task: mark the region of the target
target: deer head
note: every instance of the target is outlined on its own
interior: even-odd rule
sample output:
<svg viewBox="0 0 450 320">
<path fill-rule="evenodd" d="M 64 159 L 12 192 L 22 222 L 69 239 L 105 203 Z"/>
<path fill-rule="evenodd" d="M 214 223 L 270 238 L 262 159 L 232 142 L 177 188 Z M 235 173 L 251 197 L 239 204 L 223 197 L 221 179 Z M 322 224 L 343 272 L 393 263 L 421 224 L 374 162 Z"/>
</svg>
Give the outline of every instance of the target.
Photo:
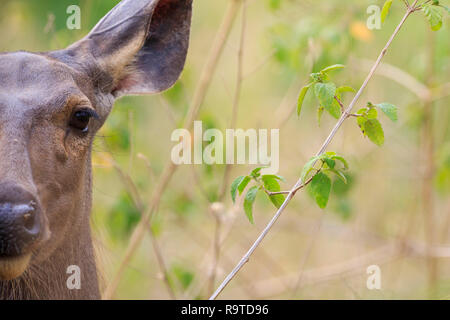
<svg viewBox="0 0 450 320">
<path fill-rule="evenodd" d="M 57 249 L 64 245 L 69 235 L 73 241 L 83 237 L 90 237 L 89 222 L 91 183 L 91 147 L 95 135 L 105 121 L 116 99 L 124 95 L 137 94 L 153 94 L 169 88 L 178 78 L 184 65 L 188 47 L 192 0 L 123 0 L 99 22 L 87 36 L 64 50 L 42 53 L 17 52 L 0 54 L 0 280 L 10 280 L 21 276 L 30 265 L 50 258 Z"/>
</svg>

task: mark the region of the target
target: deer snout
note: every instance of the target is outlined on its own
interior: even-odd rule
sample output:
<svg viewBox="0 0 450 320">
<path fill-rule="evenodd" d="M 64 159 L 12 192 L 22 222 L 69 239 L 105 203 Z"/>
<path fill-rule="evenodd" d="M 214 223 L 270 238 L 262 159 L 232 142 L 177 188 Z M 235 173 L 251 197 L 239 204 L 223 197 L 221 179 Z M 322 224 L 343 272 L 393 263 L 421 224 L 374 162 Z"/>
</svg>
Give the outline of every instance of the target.
<svg viewBox="0 0 450 320">
<path fill-rule="evenodd" d="M 12 183 L 2 183 L 0 186 L 0 259 L 4 257 L 13 257 L 23 255 L 30 252 L 33 244 L 38 240 L 41 234 L 41 211 L 39 207 L 37 199 L 29 192 L 17 185 Z"/>
<path fill-rule="evenodd" d="M 0 280 L 7 280 L 17 278 L 25 271 L 29 263 L 34 245 L 38 243 L 42 233 L 41 212 L 38 202 L 33 195 L 17 185 L 9 183 L 0 184 Z"/>
</svg>

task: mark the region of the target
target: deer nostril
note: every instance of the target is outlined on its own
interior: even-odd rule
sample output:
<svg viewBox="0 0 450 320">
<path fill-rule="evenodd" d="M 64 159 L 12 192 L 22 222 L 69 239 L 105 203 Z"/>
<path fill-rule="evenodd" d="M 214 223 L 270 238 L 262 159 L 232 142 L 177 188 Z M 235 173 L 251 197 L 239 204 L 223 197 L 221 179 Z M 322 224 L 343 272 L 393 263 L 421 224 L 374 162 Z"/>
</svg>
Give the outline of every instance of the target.
<svg viewBox="0 0 450 320">
<path fill-rule="evenodd" d="M 23 219 L 24 227 L 28 230 L 32 230 L 35 226 L 35 221 L 34 216 L 35 218 L 34 212 L 28 212 L 24 214 Z"/>
<path fill-rule="evenodd" d="M 0 257 L 5 256 L 14 256 L 22 254 L 27 251 L 34 242 L 39 238 L 41 226 L 38 218 L 39 210 L 35 207 L 34 203 L 24 204 L 14 204 L 7 203 L 3 204 L 0 204 Z"/>
</svg>

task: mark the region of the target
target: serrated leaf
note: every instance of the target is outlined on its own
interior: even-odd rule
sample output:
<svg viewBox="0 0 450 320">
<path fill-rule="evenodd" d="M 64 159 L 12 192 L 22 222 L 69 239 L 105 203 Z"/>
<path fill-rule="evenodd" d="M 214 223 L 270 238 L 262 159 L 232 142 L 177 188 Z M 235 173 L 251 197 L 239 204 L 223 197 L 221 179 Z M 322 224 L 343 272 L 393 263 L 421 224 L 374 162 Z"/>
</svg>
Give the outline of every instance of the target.
<svg viewBox="0 0 450 320">
<path fill-rule="evenodd" d="M 340 69 L 345 68 L 345 65 L 339 64 L 334 64 L 336 65 L 332 65 L 325 68 L 320 71 L 320 73 L 325 73 Z"/>
<path fill-rule="evenodd" d="M 364 124 L 364 129 L 365 133 L 370 140 L 374 143 L 379 146 L 382 146 L 384 143 L 384 132 L 380 123 L 377 119 L 368 119 Z"/>
<path fill-rule="evenodd" d="M 237 188 L 239 192 L 239 194 L 240 196 L 248 184 L 251 180 L 252 179 L 248 176 L 245 176 L 239 184 Z"/>
<path fill-rule="evenodd" d="M 389 13 L 393 0 L 387 0 L 384 4 L 381 13 L 381 22 L 384 23 Z"/>
<path fill-rule="evenodd" d="M 313 178 L 310 184 L 310 189 L 314 197 L 316 202 L 321 209 L 324 209 L 327 205 L 331 189 L 331 179 L 325 174 L 321 172 L 318 172 Z"/>
<path fill-rule="evenodd" d="M 316 83 L 314 87 L 314 91 L 315 95 L 319 101 L 321 106 L 325 108 L 331 115 L 337 119 L 340 117 L 341 113 L 339 105 L 335 102 L 336 86 L 334 83 L 329 82 L 325 83 Z"/>
<path fill-rule="evenodd" d="M 389 103 L 379 103 L 381 104 L 377 104 L 376 106 L 381 109 L 382 112 L 390 119 L 395 122 L 398 120 L 397 109 L 398 108 L 394 105 Z"/>
<path fill-rule="evenodd" d="M 425 4 L 422 9 L 424 13 L 430 24 L 432 30 L 435 31 L 439 30 L 442 26 L 442 15 L 440 11 L 437 7 L 430 4 Z"/>
<path fill-rule="evenodd" d="M 302 88 L 299 95 L 298 99 L 297 108 L 297 115 L 300 116 L 301 111 L 304 100 L 307 93 L 309 89 L 312 85 L 314 83 L 310 83 Z"/>
<path fill-rule="evenodd" d="M 259 191 L 260 187 L 256 186 L 253 186 L 253 187 L 249 189 L 245 197 L 244 202 L 244 210 L 246 215 L 248 219 L 252 225 L 254 223 L 253 216 L 253 205 L 256 198 L 257 192 Z"/>
<path fill-rule="evenodd" d="M 240 176 L 234 180 L 231 185 L 231 195 L 233 203 L 235 203 L 238 187 L 242 181 L 245 177 L 246 176 Z"/>
<path fill-rule="evenodd" d="M 271 192 L 277 192 L 281 191 L 280 185 L 279 184 L 274 176 L 270 175 L 265 175 L 261 177 L 263 178 L 262 179 L 265 189 Z M 269 198 L 276 208 L 280 208 L 280 207 L 283 203 L 285 199 L 284 195 L 279 194 L 277 195 L 273 195 L 269 196 Z"/>
<path fill-rule="evenodd" d="M 376 109 L 374 108 L 370 109 L 366 112 L 366 118 L 369 119 L 377 119 L 378 115 L 378 113 Z"/>
</svg>

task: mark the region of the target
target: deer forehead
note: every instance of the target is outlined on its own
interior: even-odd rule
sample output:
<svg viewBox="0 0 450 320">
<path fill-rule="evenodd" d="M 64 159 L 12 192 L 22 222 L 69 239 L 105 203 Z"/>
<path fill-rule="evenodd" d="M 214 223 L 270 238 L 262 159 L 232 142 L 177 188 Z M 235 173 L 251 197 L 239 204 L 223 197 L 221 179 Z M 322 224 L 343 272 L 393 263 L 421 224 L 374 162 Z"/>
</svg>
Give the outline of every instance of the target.
<svg viewBox="0 0 450 320">
<path fill-rule="evenodd" d="M 80 74 L 65 64 L 43 55 L 24 52 L 0 54 L 0 112 L 3 110 L 26 111 L 31 109 L 51 111 L 62 109 L 67 103 L 89 103 L 88 99 L 78 84 L 83 82 L 81 74 Z"/>
</svg>

